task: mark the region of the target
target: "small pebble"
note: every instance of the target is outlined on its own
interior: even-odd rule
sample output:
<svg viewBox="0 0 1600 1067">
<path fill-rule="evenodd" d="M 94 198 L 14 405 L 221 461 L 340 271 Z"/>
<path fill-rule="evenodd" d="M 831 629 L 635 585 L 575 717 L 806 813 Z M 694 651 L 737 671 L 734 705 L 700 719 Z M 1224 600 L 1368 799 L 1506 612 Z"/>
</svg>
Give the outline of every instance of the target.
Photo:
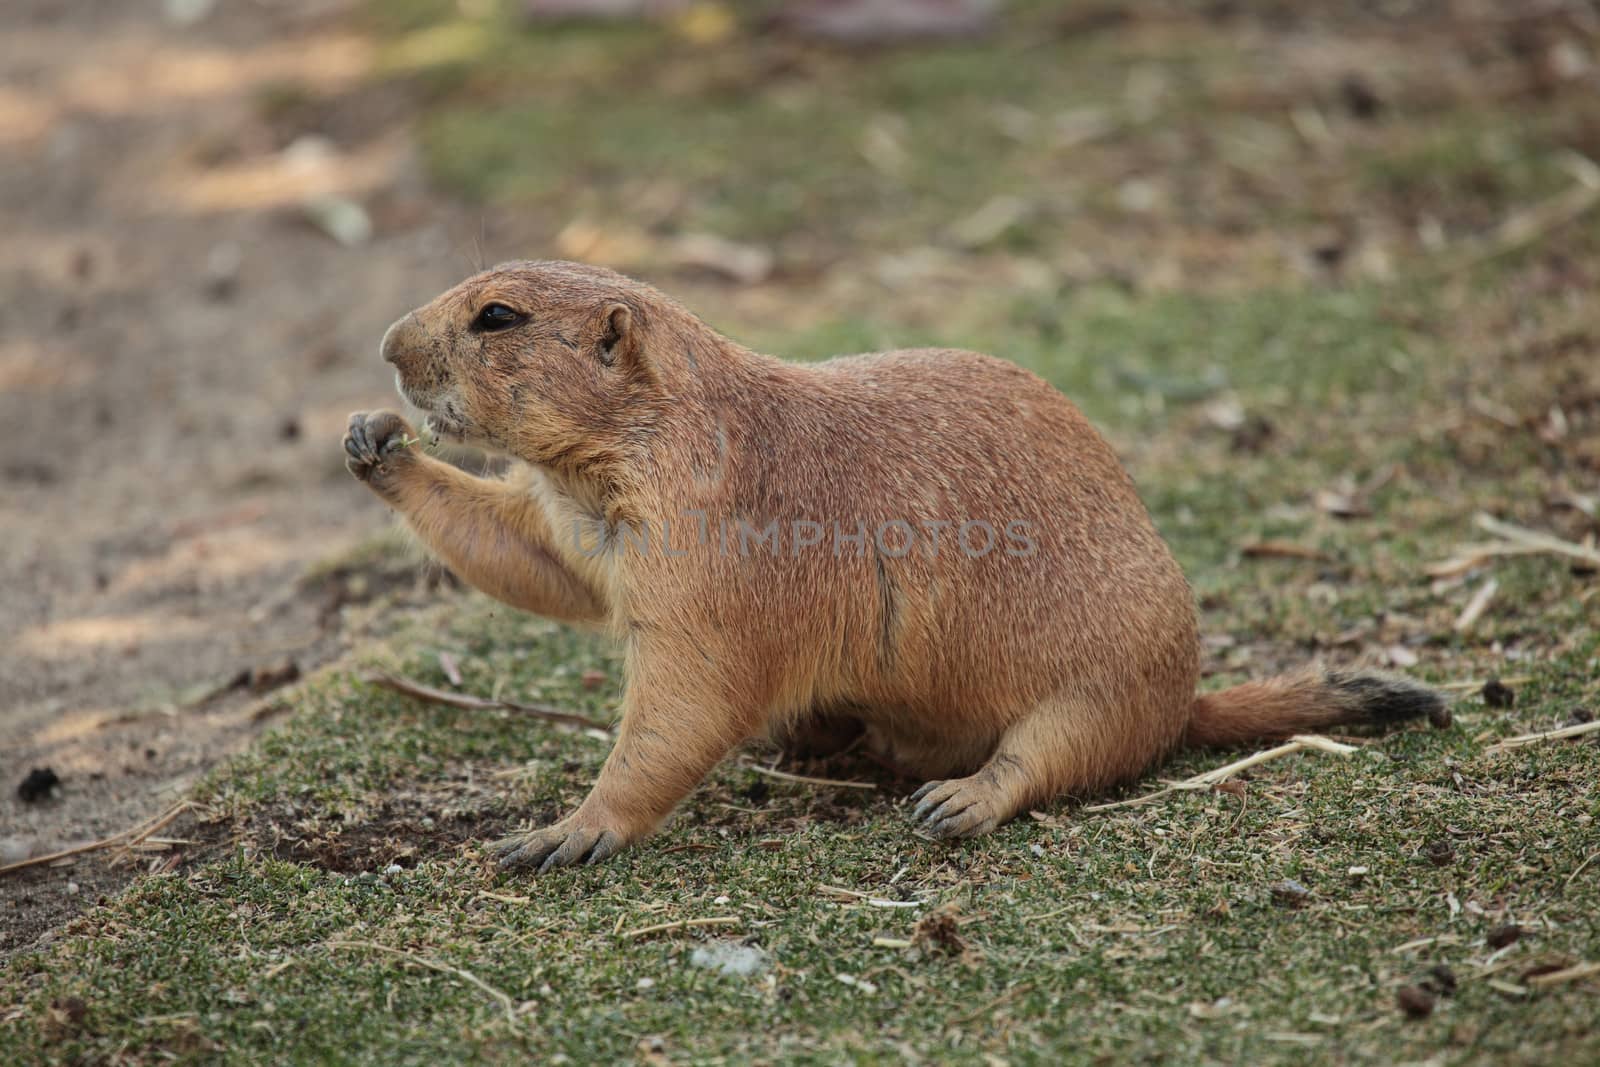
<svg viewBox="0 0 1600 1067">
<path fill-rule="evenodd" d="M 66 892 L 70 895 L 77 895 L 80 891 L 80 885 L 75 881 L 68 881 L 66 885 Z"/>
<path fill-rule="evenodd" d="M 1306 886 L 1292 879 L 1286 879 L 1271 886 L 1271 894 L 1275 902 L 1292 907 L 1302 907 L 1310 901 L 1311 892 Z"/>
<path fill-rule="evenodd" d="M 725 975 L 744 977 L 752 976 L 767 970 L 770 961 L 766 953 L 759 947 L 729 942 L 715 942 L 710 945 L 694 948 L 689 961 L 694 966 L 717 971 Z"/>
<path fill-rule="evenodd" d="M 636 982 L 636 988 L 640 991 L 647 991 L 653 988 L 657 984 L 653 978 L 643 977 Z"/>
<path fill-rule="evenodd" d="M 0 840 L 0 867 L 24 861 L 30 858 L 34 853 L 34 842 L 22 837 L 7 837 Z"/>
</svg>

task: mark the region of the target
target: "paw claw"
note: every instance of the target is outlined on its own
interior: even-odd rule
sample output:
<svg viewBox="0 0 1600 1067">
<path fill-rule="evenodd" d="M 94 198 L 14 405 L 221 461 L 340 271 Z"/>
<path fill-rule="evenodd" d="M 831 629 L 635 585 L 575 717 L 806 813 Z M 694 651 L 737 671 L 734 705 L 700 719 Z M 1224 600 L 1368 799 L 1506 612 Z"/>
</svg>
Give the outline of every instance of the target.
<svg viewBox="0 0 1600 1067">
<path fill-rule="evenodd" d="M 510 854 L 520 848 L 525 839 L 523 835 L 513 835 L 491 842 L 486 843 L 484 847 L 486 851 L 495 856 L 500 857 Z"/>
<path fill-rule="evenodd" d="M 591 866 L 601 862 L 621 851 L 623 844 L 620 836 L 611 831 L 605 831 L 599 837 L 583 862 L 585 866 Z"/>
<path fill-rule="evenodd" d="M 347 457 L 346 466 L 357 479 L 368 480 L 375 469 L 383 469 L 386 458 L 404 449 L 412 436 L 411 426 L 400 416 L 390 411 L 371 412 L 356 412 L 350 416 L 343 444 Z"/>
<path fill-rule="evenodd" d="M 936 839 L 950 839 L 983 833 L 995 827 L 1000 820 L 995 817 L 997 799 L 992 792 L 992 786 L 980 780 L 970 778 L 931 782 L 919 789 L 912 799 L 921 798 L 910 817 L 918 832 Z"/>
<path fill-rule="evenodd" d="M 578 826 L 567 820 L 557 824 L 500 840 L 486 846 L 489 852 L 499 857 L 497 867 L 503 871 L 534 868 L 536 874 L 544 874 L 563 867 L 596 864 L 614 855 L 625 847 L 626 839 L 616 831 L 589 826 Z"/>
<path fill-rule="evenodd" d="M 960 790 L 960 782 L 946 781 L 941 780 L 927 783 L 912 796 L 911 801 L 919 801 L 913 810 L 911 817 L 913 821 L 922 822 L 930 820 L 936 810 L 949 801 Z"/>
<path fill-rule="evenodd" d="M 957 816 L 971 808 L 975 802 L 972 798 L 958 794 L 948 798 L 927 814 L 923 820 L 925 825 L 931 827 L 936 823 L 949 822 Z"/>
</svg>

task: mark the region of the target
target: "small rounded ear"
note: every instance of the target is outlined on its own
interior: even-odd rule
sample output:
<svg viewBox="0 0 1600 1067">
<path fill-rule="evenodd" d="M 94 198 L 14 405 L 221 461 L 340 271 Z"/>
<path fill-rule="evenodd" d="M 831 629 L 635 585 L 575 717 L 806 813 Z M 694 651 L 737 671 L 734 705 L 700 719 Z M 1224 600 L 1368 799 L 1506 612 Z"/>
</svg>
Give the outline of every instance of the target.
<svg viewBox="0 0 1600 1067">
<path fill-rule="evenodd" d="M 619 302 L 607 305 L 603 311 L 600 326 L 600 355 L 602 362 L 609 366 L 620 366 L 626 369 L 649 372 L 644 359 L 643 348 L 632 310 L 625 304 Z"/>
<path fill-rule="evenodd" d="M 608 305 L 603 314 L 601 345 L 602 353 L 608 363 L 615 361 L 618 347 L 627 345 L 632 325 L 632 312 L 626 305 L 618 303 Z"/>
</svg>

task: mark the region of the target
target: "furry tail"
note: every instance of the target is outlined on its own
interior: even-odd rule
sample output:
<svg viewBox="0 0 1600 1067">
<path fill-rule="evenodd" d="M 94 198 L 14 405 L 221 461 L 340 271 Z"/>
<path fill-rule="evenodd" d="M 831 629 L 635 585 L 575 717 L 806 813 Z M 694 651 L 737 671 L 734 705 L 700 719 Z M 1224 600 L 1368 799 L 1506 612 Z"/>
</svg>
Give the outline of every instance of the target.
<svg viewBox="0 0 1600 1067">
<path fill-rule="evenodd" d="M 1284 739 L 1294 734 L 1312 732 L 1336 726 L 1357 725 L 1386 727 L 1425 716 L 1436 726 L 1448 725 L 1448 713 L 1442 696 L 1437 691 L 1402 677 L 1378 672 L 1310 671 L 1243 684 L 1196 698 L 1185 737 L 1187 747 L 1225 746 Z"/>
</svg>

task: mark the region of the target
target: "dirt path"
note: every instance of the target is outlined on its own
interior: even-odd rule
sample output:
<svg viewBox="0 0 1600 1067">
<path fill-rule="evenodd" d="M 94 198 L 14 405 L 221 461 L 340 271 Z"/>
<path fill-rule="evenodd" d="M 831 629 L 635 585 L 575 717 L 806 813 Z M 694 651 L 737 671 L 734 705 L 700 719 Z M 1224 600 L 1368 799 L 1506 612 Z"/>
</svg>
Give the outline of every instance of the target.
<svg viewBox="0 0 1600 1067">
<path fill-rule="evenodd" d="M 0 13 L 0 404 L 6 432 L 0 477 L 0 844 L 12 857 L 117 831 L 157 810 L 198 773 L 259 729 L 257 699 L 243 686 L 206 701 L 196 698 L 247 672 L 325 662 L 341 645 L 336 611 L 294 585 L 307 567 L 387 525 L 384 510 L 348 480 L 337 444 L 348 410 L 393 402 L 375 344 L 390 319 L 461 275 L 471 257 L 479 218 L 426 196 L 403 128 L 403 93 L 371 84 L 372 47 L 350 28 L 345 3 L 225 4 L 193 27 L 164 23 L 161 4 L 17 0 Z M 345 248 L 305 220 L 306 199 L 339 193 L 367 206 L 375 226 L 370 242 Z M 23 805 L 15 790 L 32 766 L 50 766 L 64 781 L 55 800 Z M 41 882 L 0 881 L 0 927 Z"/>
</svg>

